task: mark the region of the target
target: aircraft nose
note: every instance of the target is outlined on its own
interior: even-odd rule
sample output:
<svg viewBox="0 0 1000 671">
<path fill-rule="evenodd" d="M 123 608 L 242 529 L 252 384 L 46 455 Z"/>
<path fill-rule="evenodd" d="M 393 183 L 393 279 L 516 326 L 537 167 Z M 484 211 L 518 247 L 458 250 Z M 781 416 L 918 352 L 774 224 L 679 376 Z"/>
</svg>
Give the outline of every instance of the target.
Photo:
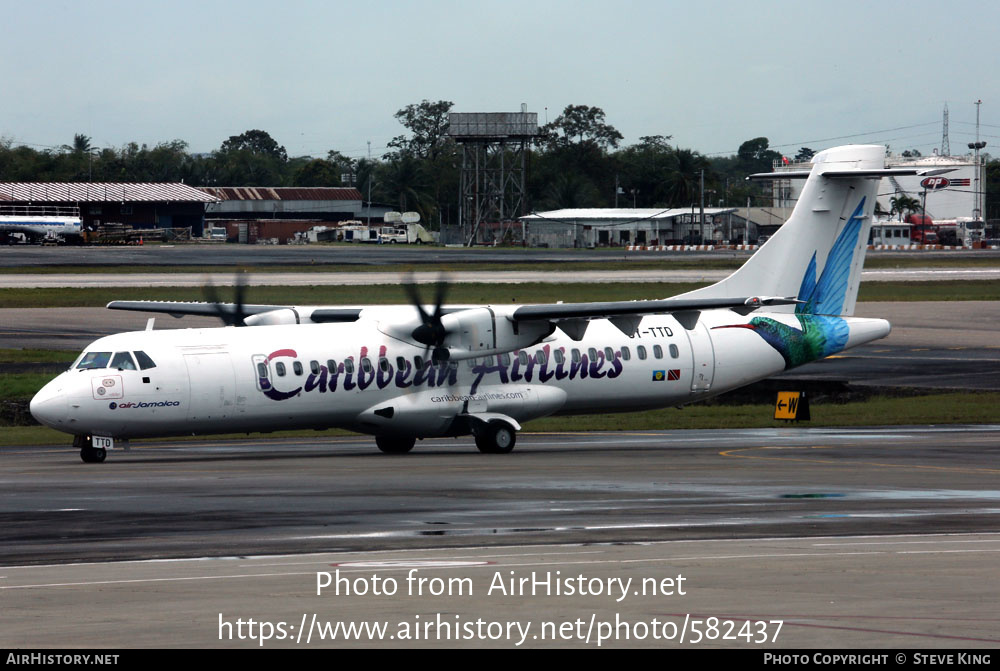
<svg viewBox="0 0 1000 671">
<path fill-rule="evenodd" d="M 31 415 L 42 424 L 54 428 L 59 428 L 66 419 L 67 413 L 67 402 L 65 397 L 62 393 L 61 385 L 56 385 L 54 380 L 43 387 L 30 401 L 29 408 Z"/>
</svg>

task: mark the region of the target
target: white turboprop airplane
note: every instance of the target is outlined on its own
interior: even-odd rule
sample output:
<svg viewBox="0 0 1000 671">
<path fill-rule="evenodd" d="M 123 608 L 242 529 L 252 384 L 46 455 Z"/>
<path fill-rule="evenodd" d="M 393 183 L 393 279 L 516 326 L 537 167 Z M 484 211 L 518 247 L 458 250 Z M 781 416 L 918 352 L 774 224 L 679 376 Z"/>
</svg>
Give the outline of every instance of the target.
<svg viewBox="0 0 1000 671">
<path fill-rule="evenodd" d="M 248 327 L 128 332 L 95 340 L 70 368 L 40 390 L 29 405 L 39 422 L 73 435 L 85 462 L 103 462 L 108 448 L 126 447 L 129 438 L 338 427 L 373 435 L 385 453 L 408 453 L 417 438 L 472 435 L 481 452 L 509 453 L 523 422 L 548 415 L 640 410 L 692 403 L 887 335 L 891 326 L 886 320 L 852 318 L 879 179 L 885 175 L 920 174 L 915 170 L 884 168 L 884 146 L 840 146 L 815 155 L 810 171 L 757 175 L 762 178 L 808 179 L 790 220 L 737 271 L 716 284 L 665 300 L 535 305 L 443 306 L 444 285 L 439 283 L 434 307 L 422 307 L 412 286 L 408 287 L 416 306 L 336 307 L 267 306 L 217 303 L 113 302 L 107 307 L 173 314 L 218 314 L 226 323 Z"/>
</svg>

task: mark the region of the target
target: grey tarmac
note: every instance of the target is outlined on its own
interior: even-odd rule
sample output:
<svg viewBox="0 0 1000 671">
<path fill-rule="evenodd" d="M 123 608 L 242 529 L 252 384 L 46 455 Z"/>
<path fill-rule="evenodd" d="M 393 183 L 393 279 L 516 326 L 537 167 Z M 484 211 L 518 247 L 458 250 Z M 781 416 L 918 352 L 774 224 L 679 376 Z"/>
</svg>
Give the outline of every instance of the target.
<svg viewBox="0 0 1000 671">
<path fill-rule="evenodd" d="M 228 636 L 239 620 L 295 625 L 330 622 L 426 623 L 441 613 L 446 622 L 517 622 L 534 625 L 522 646 L 596 647 L 596 627 L 609 622 L 682 627 L 687 619 L 686 644 L 695 647 L 997 647 L 995 556 L 1000 551 L 999 426 L 524 434 L 515 453 L 498 458 L 480 454 L 462 441 L 423 441 L 412 454 L 396 459 L 376 453 L 369 439 L 234 441 L 159 444 L 112 455 L 103 466 L 81 465 L 70 448 L 13 448 L 0 451 L 0 590 L 8 616 L 0 633 L 3 647 L 260 647 L 259 641 Z M 368 635 L 359 641 L 310 640 L 309 646 L 516 646 L 516 638 L 374 641 Z M 586 595 L 489 588 L 499 581 L 585 581 Z M 760 645 L 736 638 L 704 640 L 710 616 L 734 635 L 750 620 L 778 637 Z M 340 570 L 353 591 L 317 593 L 317 584 Z M 603 640 L 603 646 L 681 646 L 679 640 L 654 640 Z M 568 624 L 565 637 L 532 639 L 544 622 Z M 397 580 L 398 594 L 374 596 L 375 577 Z M 264 647 L 305 647 L 305 638 L 266 641 Z M 406 580 L 415 569 L 425 591 L 411 594 Z M 469 585 L 467 595 L 432 591 Z M 703 632 L 703 641 L 693 644 L 693 625 Z M 617 581 L 632 580 L 623 599 Z"/>
</svg>

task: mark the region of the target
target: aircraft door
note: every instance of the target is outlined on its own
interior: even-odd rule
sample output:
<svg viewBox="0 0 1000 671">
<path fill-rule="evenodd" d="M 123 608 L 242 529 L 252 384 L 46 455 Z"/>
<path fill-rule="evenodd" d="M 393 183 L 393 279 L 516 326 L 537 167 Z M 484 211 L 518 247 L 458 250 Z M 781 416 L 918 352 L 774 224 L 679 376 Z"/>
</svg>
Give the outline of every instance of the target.
<svg viewBox="0 0 1000 671">
<path fill-rule="evenodd" d="M 184 359 L 187 368 L 190 392 L 189 419 L 202 421 L 224 419 L 235 415 L 235 376 L 229 352 L 212 352 L 210 353 L 185 354 Z"/>
<path fill-rule="evenodd" d="M 699 320 L 693 329 L 683 329 L 688 337 L 691 346 L 693 369 L 691 387 L 692 392 L 705 392 L 710 389 L 714 376 L 715 358 L 713 345 L 709 330 L 703 321 Z"/>
</svg>

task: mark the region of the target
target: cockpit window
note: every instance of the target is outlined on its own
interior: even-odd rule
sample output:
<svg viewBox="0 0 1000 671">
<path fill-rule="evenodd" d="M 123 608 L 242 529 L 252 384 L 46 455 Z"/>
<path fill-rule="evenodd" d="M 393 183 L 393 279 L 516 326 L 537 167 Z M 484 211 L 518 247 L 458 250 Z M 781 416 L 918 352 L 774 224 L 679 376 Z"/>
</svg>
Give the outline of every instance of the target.
<svg viewBox="0 0 1000 671">
<path fill-rule="evenodd" d="M 76 366 L 79 369 L 101 369 L 106 368 L 112 356 L 112 352 L 87 352 Z"/>
<path fill-rule="evenodd" d="M 141 370 L 145 370 L 157 367 L 153 361 L 145 352 L 141 351 L 134 352 L 137 361 Z"/>
<path fill-rule="evenodd" d="M 129 352 L 117 352 L 112 360 L 110 367 L 120 370 L 136 370 L 135 364 Z"/>
</svg>

